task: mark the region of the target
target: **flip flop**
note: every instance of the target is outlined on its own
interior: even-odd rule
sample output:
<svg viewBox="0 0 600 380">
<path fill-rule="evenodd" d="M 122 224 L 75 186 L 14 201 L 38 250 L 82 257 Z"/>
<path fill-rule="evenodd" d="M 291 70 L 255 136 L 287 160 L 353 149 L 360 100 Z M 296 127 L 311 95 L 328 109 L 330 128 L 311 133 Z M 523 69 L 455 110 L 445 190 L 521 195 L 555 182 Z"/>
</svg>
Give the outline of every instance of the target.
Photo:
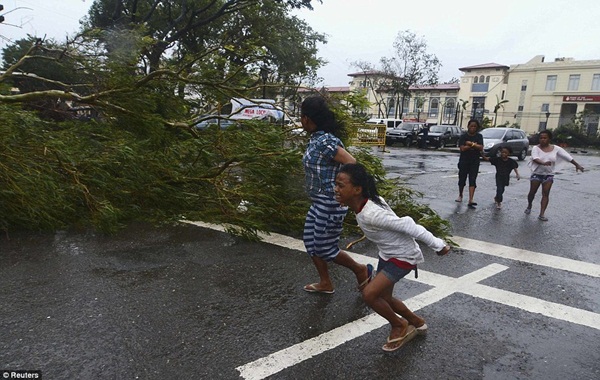
<svg viewBox="0 0 600 380">
<path fill-rule="evenodd" d="M 548 221 L 548 218 L 544 216 L 538 216 L 538 219 L 541 221 Z"/>
<path fill-rule="evenodd" d="M 374 268 L 371 264 L 367 264 L 367 268 L 368 274 L 368 278 L 358 285 L 358 290 L 361 290 L 374 278 L 375 274 Z"/>
<path fill-rule="evenodd" d="M 417 330 L 413 325 L 409 325 L 406 333 L 404 336 L 394 339 L 387 339 L 387 343 L 381 347 L 386 352 L 396 351 L 413 338 L 417 335 Z M 398 343 L 398 345 L 391 348 L 386 345 L 390 344 L 392 343 Z"/>
<path fill-rule="evenodd" d="M 422 326 L 418 327 L 416 327 L 416 331 L 418 335 L 425 335 L 427 333 L 428 327 L 426 323 L 425 322 Z"/>
<path fill-rule="evenodd" d="M 314 284 L 310 284 L 303 287 L 303 290 L 310 293 L 317 293 L 328 294 L 332 294 L 336 291 L 334 290 L 327 290 L 317 289 L 316 285 L 318 285 L 318 283 L 312 283 Z"/>
</svg>

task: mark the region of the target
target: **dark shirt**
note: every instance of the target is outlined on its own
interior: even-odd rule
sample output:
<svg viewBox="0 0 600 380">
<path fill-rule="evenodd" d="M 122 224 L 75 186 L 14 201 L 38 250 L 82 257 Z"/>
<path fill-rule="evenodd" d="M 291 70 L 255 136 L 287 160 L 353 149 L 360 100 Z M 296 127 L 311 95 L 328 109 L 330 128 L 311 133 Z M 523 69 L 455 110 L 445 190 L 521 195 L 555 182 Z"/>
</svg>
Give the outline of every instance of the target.
<svg viewBox="0 0 600 380">
<path fill-rule="evenodd" d="M 496 167 L 496 180 L 501 182 L 507 187 L 509 183 L 509 178 L 511 171 L 518 168 L 518 163 L 514 160 L 510 158 L 504 160 L 500 157 L 490 157 L 489 161 L 492 165 Z"/>
<path fill-rule="evenodd" d="M 482 151 L 475 149 L 470 149 L 460 152 L 459 162 L 461 161 L 465 162 L 467 161 L 471 162 L 472 161 L 479 161 L 480 153 Z M 467 141 L 471 141 L 483 146 L 483 137 L 479 132 L 474 135 L 470 135 L 465 131 L 460 137 L 458 142 L 459 146 L 463 146 Z"/>
</svg>

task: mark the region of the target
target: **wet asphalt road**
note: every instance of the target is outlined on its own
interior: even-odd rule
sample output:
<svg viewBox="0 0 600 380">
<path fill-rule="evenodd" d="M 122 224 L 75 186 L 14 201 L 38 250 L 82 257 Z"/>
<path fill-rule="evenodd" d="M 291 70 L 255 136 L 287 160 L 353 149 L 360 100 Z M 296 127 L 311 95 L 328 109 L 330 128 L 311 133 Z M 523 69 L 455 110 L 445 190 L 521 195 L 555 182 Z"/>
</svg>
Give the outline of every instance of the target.
<svg viewBox="0 0 600 380">
<path fill-rule="evenodd" d="M 303 293 L 301 286 L 316 279 L 315 269 L 303 252 L 267 243 L 251 243 L 214 230 L 188 225 L 157 228 L 138 224 L 110 237 L 91 233 L 19 234 L 0 237 L 0 370 L 41 370 L 44 379 L 240 379 L 240 367 L 371 315 L 355 290 L 355 277 L 342 267 L 331 268 L 337 292 L 332 296 Z M 418 337 L 396 353 L 384 353 L 380 348 L 389 333 L 385 325 L 270 375 L 270 379 L 600 379 L 600 329 L 559 317 L 555 318 L 506 303 L 468 294 L 470 287 L 429 303 L 418 310 L 430 327 L 427 337 Z M 456 196 L 456 153 L 391 147 L 383 156 L 389 171 L 425 194 L 423 200 L 452 223 L 454 235 L 487 242 L 537 252 L 600 266 L 598 251 L 598 209 L 600 178 L 600 156 L 590 154 L 574 156 L 589 171 L 577 175 L 570 166 L 555 181 L 545 223 L 535 219 L 538 197 L 532 215 L 523 215 L 528 180 L 512 181 L 505 194 L 504 210 L 493 209 L 494 181 L 492 166 L 483 162 L 476 196 L 479 206 L 475 211 L 453 201 Z M 455 249 L 451 255 L 440 258 L 425 248 L 426 263 L 420 266 L 420 279 L 427 282 L 438 275 L 455 279 L 489 267 L 506 268 L 479 281 L 491 295 L 498 289 L 517 298 L 527 296 L 525 303 L 563 306 L 578 319 L 581 312 L 599 326 L 600 284 L 598 277 L 464 249 Z M 395 294 L 411 302 L 436 287 L 409 278 L 397 284 Z M 360 243 L 351 250 L 373 261 L 377 254 L 369 243 Z M 525 179 L 529 172 L 522 161 L 519 170 Z"/>
</svg>

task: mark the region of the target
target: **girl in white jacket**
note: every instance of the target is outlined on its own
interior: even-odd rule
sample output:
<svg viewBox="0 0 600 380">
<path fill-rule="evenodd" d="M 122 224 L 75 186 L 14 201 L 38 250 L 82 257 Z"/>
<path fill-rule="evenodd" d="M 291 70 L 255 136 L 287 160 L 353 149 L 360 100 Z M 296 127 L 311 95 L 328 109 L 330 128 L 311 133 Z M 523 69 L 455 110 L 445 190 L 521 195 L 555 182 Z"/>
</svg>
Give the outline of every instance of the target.
<svg viewBox="0 0 600 380">
<path fill-rule="evenodd" d="M 365 236 L 378 246 L 379 262 L 375 276 L 363 290 L 363 299 L 373 310 L 390 322 L 391 331 L 386 344 L 381 348 L 386 351 L 394 351 L 401 347 L 418 333 L 425 333 L 427 328 L 423 318 L 415 314 L 399 299 L 392 296 L 395 283 L 415 269 L 417 264 L 424 262 L 423 255 L 416 240 L 421 241 L 441 255 L 447 254 L 450 248 L 444 241 L 434 236 L 422 226 L 415 223 L 413 219 L 407 216 L 401 218 L 397 216 L 383 198 L 379 196 L 372 176 L 368 174 L 361 164 L 347 164 L 342 166 L 336 178 L 334 191 L 338 202 L 347 206 L 355 212 L 357 221 Z"/>
</svg>

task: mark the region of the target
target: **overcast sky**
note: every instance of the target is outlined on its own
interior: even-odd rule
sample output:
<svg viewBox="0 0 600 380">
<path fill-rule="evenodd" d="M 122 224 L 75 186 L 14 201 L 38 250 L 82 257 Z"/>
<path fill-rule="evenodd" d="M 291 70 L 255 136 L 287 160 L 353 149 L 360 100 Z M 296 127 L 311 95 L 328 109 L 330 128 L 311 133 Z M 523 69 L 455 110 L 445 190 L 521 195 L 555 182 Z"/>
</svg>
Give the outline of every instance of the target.
<svg viewBox="0 0 600 380">
<path fill-rule="evenodd" d="M 393 43 L 399 31 L 409 30 L 424 38 L 428 45 L 428 52 L 437 55 L 443 66 L 439 76 L 441 82 L 462 76 L 458 68 L 487 63 L 508 65 L 526 62 L 537 55 L 545 55 L 547 61 L 560 57 L 572 57 L 578 60 L 600 59 L 600 0 L 507 0 L 499 1 L 463 0 L 448 1 L 354 0 L 323 0 L 323 5 L 314 0 L 314 11 L 295 12 L 317 31 L 326 34 L 329 42 L 320 47 L 319 55 L 330 63 L 318 72 L 324 80 L 322 84 L 330 86 L 347 86 L 350 78 L 346 74 L 358 71 L 351 63 L 358 60 L 367 61 L 377 65 L 382 56 L 393 57 Z M 80 18 L 86 14 L 93 0 L 0 0 L 4 7 L 5 23 L 0 25 L 0 49 L 7 45 L 6 39 L 15 40 L 33 34 L 61 39 L 77 30 Z"/>
</svg>

